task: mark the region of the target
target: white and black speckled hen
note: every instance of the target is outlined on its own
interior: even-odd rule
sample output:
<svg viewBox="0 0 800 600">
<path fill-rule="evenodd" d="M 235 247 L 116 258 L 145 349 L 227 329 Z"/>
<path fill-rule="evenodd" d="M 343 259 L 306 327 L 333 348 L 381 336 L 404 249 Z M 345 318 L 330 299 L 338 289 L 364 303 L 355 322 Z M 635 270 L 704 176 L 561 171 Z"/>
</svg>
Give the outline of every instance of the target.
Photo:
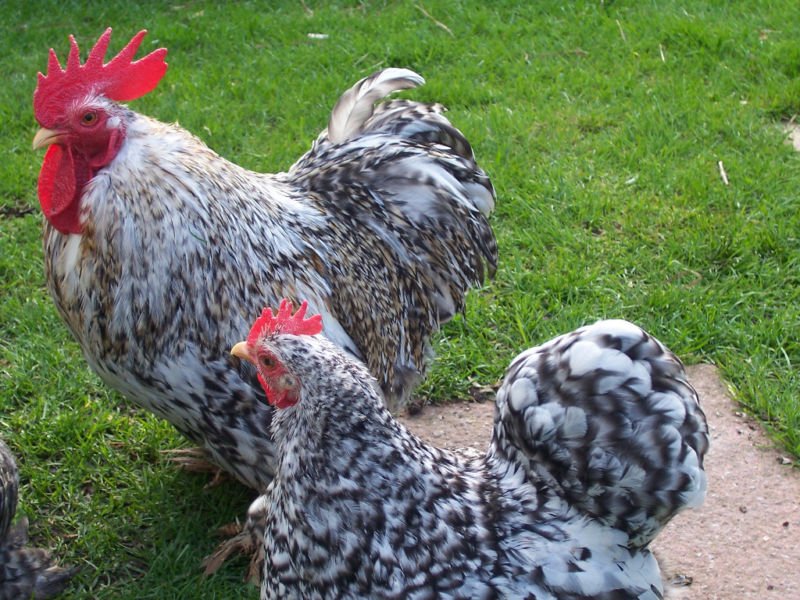
<svg viewBox="0 0 800 600">
<path fill-rule="evenodd" d="M 26 547 L 28 521 L 23 517 L 18 523 L 12 526 L 17 507 L 19 480 L 16 462 L 7 445 L 0 439 L 0 600 L 20 600 L 27 599 L 40 600 L 55 596 L 62 592 L 76 570 L 63 568 L 56 565 L 45 549 Z"/>
<path fill-rule="evenodd" d="M 521 353 L 511 364 L 498 395 L 492 442 L 484 457 L 467 460 L 422 442 L 395 420 L 382 404 L 376 382 L 366 369 L 320 335 L 322 318 L 305 319 L 305 304 L 294 316 L 287 300 L 276 314 L 266 309 L 246 340 L 234 346 L 232 353 L 256 365 L 270 402 L 278 408 L 271 425 L 278 455 L 277 473 L 263 500 L 267 513 L 262 598 L 412 598 L 659 599 L 664 593 L 659 567 L 647 546 L 677 511 L 701 504 L 707 488 L 702 460 L 710 442 L 705 418 L 679 360 L 648 333 L 625 321 L 601 321 Z"/>
<path fill-rule="evenodd" d="M 407 69 L 386 69 L 354 85 L 335 105 L 327 128 L 287 173 L 254 173 L 225 160 L 184 129 L 142 116 L 121 103 L 151 92 L 166 72 L 164 48 L 133 61 L 145 32 L 140 32 L 111 62 L 103 63 L 111 32 L 105 31 L 82 65 L 75 39 L 63 69 L 52 49 L 46 75 L 40 73 L 33 104 L 40 128 L 33 146 L 47 148 L 37 188 L 45 220 L 44 241 L 47 284 L 60 315 L 80 345 L 92 369 L 110 386 L 168 421 L 207 452 L 213 462 L 250 487 L 264 491 L 275 465 L 268 424 L 272 414 L 251 367 L 232 360 L 227 350 L 248 331 L 253 306 L 275 305 L 282 297 L 305 298 L 323 317 L 328 338 L 364 362 L 379 382 L 388 407 L 401 410 L 425 371 L 433 332 L 463 307 L 466 291 L 494 270 L 498 252 L 487 217 L 495 205 L 492 184 L 475 162 L 469 142 L 444 116 L 442 106 L 402 100 L 375 103 L 394 91 L 417 87 L 424 79 Z"/>
</svg>

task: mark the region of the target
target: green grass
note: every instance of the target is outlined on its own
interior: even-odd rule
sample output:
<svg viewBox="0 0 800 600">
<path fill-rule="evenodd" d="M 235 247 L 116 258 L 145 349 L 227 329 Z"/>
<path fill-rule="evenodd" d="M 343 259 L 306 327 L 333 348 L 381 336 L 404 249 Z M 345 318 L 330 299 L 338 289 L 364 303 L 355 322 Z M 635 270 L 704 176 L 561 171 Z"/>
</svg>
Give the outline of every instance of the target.
<svg viewBox="0 0 800 600">
<path fill-rule="evenodd" d="M 0 143 L 0 287 L 0 434 L 18 454 L 22 471 L 22 511 L 32 518 L 34 539 L 82 569 L 66 598 L 226 598 L 258 595 L 241 582 L 244 562 L 230 564 L 211 580 L 200 577 L 198 564 L 214 545 L 212 529 L 242 515 L 250 493 L 231 486 L 204 490 L 206 479 L 174 470 L 159 453 L 184 443 L 170 426 L 135 408 L 100 383 L 63 327 L 44 288 L 39 216 L 35 188 L 41 157 L 29 149 L 35 129 L 30 97 L 51 45 L 64 57 L 73 32 L 86 50 L 108 24 L 115 26 L 114 52 L 140 28 L 150 29 L 144 50 L 167 45 L 170 70 L 157 90 L 131 107 L 165 121 L 179 121 L 225 156 L 251 169 L 283 170 L 310 145 L 341 91 L 379 66 L 408 66 L 429 80 L 413 97 L 448 104 L 452 121 L 466 133 L 498 190 L 498 206 L 493 220 L 502 256 L 496 280 L 471 296 L 466 315 L 447 326 L 438 344 L 438 360 L 422 392 L 437 400 L 466 396 L 471 382 L 494 382 L 517 351 L 600 317 L 623 317 L 643 325 L 687 361 L 717 363 L 739 402 L 764 422 L 776 441 L 789 452 L 800 456 L 800 304 L 798 295 L 800 272 L 800 156 L 785 144 L 780 122 L 800 112 L 800 23 L 795 2 L 537 2 L 337 2 L 209 3 L 60 2 L 3 2 L 0 29 Z M 723 184 L 717 162 L 723 163 L 731 184 Z M 308 32 L 328 33 L 328 39 L 310 39 Z"/>
</svg>

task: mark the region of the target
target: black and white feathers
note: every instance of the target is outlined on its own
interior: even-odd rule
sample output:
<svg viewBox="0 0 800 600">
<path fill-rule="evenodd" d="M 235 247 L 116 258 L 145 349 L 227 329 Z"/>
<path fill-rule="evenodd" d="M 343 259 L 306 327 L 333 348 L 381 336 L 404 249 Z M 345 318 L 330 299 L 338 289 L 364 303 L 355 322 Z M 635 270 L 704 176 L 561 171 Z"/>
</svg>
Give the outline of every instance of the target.
<svg viewBox="0 0 800 600">
<path fill-rule="evenodd" d="M 267 513 L 262 598 L 525 598 L 569 600 L 608 598 L 654 600 L 664 597 L 658 564 L 646 546 L 677 511 L 702 503 L 707 483 L 702 464 L 709 440 L 705 419 L 679 360 L 643 330 L 623 321 L 603 321 L 524 352 L 512 362 L 498 395 L 493 438 L 485 457 L 467 460 L 424 443 L 399 424 L 383 406 L 369 372 L 322 337 L 270 334 L 262 344 L 298 382 L 302 391 L 297 405 L 276 411 L 272 427 L 279 458 L 276 476 L 263 500 Z"/>
<path fill-rule="evenodd" d="M 680 361 L 657 340 L 629 322 L 613 320 L 582 328 L 519 355 L 511 364 L 498 394 L 493 449 L 499 458 L 520 463 L 530 481 L 541 481 L 585 514 L 629 535 L 631 547 L 645 547 L 681 508 L 700 506 L 706 493 L 706 477 L 701 463 L 710 443 L 705 418 Z"/>
<path fill-rule="evenodd" d="M 75 570 L 57 567 L 46 550 L 27 547 L 27 519 L 23 518 L 15 525 L 11 525 L 17 509 L 19 480 L 16 463 L 10 449 L 0 439 L 0 600 L 19 600 L 30 599 L 39 600 L 52 597 L 62 592 Z"/>
</svg>

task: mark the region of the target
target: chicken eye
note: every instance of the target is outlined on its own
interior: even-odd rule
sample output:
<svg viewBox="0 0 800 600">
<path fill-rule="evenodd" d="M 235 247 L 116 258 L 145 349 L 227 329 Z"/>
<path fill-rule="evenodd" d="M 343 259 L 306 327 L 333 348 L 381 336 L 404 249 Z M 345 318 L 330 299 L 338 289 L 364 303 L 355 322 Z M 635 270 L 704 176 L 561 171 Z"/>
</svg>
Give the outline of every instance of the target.
<svg viewBox="0 0 800 600">
<path fill-rule="evenodd" d="M 260 363 L 263 367 L 268 368 L 272 368 L 276 365 L 276 361 L 273 356 L 265 355 L 260 358 Z"/>
<path fill-rule="evenodd" d="M 89 126 L 95 123 L 97 119 L 97 112 L 91 111 L 84 114 L 81 119 L 81 123 L 86 126 Z"/>
</svg>

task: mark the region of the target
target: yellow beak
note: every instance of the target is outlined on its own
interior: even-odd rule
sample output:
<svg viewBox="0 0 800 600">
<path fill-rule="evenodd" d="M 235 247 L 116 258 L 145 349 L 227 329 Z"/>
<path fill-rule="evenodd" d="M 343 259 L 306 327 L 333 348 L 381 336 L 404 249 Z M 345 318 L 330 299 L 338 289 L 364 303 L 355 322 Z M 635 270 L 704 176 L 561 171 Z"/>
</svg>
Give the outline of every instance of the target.
<svg viewBox="0 0 800 600">
<path fill-rule="evenodd" d="M 51 144 L 60 142 L 65 133 L 64 131 L 58 130 L 53 130 L 44 128 L 40 128 L 37 132 L 33 140 L 33 149 L 36 150 L 51 145 Z"/>
<path fill-rule="evenodd" d="M 248 348 L 246 342 L 240 342 L 233 346 L 234 347 L 230 350 L 231 355 L 238 357 L 238 358 L 252 362 Z"/>
</svg>

